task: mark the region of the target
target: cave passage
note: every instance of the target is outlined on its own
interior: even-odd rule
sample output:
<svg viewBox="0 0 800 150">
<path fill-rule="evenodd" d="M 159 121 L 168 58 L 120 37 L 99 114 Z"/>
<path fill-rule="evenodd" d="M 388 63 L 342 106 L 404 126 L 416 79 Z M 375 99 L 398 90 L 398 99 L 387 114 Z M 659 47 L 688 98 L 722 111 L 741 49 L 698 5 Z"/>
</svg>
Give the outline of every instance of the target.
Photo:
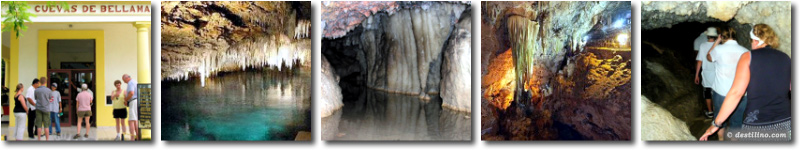
<svg viewBox="0 0 800 150">
<path fill-rule="evenodd" d="M 642 94 L 654 103 L 664 108 L 677 118 L 685 122 L 693 136 L 697 137 L 701 137 L 711 120 L 705 116 L 704 111 L 708 111 L 703 96 L 703 86 L 694 83 L 694 77 L 696 69 L 698 51 L 694 51 L 694 40 L 710 27 L 733 27 L 737 32 L 735 36 L 738 43 L 749 50 L 749 25 L 741 25 L 734 19 L 727 22 L 718 21 L 704 22 L 683 22 L 673 25 L 668 28 L 658 28 L 642 31 L 642 76 Z M 717 139 L 716 134 L 710 139 Z"/>
</svg>

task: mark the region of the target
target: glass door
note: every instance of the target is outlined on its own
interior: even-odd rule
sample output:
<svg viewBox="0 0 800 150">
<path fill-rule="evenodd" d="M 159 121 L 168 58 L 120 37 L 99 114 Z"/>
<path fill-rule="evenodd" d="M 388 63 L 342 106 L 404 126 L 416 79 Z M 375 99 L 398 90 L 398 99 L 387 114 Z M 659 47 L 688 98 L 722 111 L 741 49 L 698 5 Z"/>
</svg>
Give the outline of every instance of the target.
<svg viewBox="0 0 800 150">
<path fill-rule="evenodd" d="M 71 69 L 71 74 L 73 78 L 71 80 L 73 84 L 74 82 L 74 86 L 72 86 L 77 93 L 71 96 L 72 99 L 76 100 L 77 94 L 82 84 L 87 84 L 88 88 L 92 94 L 93 97 L 91 109 L 93 115 L 90 118 L 91 125 L 94 127 L 96 126 L 96 115 L 97 117 L 96 109 L 96 105 L 98 105 L 97 101 L 98 97 L 95 97 L 94 91 L 95 92 L 96 91 L 95 78 L 95 70 L 91 69 Z M 77 107 L 73 108 L 77 109 Z"/>
</svg>

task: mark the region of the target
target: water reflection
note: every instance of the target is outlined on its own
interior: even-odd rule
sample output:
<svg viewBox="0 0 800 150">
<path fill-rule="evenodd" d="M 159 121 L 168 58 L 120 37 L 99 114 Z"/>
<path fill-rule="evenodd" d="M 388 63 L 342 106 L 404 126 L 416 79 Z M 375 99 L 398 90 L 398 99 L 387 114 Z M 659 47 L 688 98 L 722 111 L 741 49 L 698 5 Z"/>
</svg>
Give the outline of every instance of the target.
<svg viewBox="0 0 800 150">
<path fill-rule="evenodd" d="M 471 121 L 469 113 L 457 112 L 441 108 L 442 101 L 438 96 L 430 100 L 419 100 L 417 96 L 387 93 L 385 92 L 365 89 L 355 96 L 345 96 L 345 106 L 330 116 L 322 119 L 322 136 L 323 140 L 471 140 Z M 349 101 L 346 99 L 356 99 Z"/>
<path fill-rule="evenodd" d="M 311 87 L 310 72 L 299 72 L 295 74 L 281 73 L 272 73 L 264 71 L 247 71 L 224 74 L 208 79 L 204 88 L 198 80 L 191 80 L 179 82 L 162 81 L 162 129 L 162 140 L 293 140 L 299 131 L 310 131 L 310 107 Z"/>
</svg>

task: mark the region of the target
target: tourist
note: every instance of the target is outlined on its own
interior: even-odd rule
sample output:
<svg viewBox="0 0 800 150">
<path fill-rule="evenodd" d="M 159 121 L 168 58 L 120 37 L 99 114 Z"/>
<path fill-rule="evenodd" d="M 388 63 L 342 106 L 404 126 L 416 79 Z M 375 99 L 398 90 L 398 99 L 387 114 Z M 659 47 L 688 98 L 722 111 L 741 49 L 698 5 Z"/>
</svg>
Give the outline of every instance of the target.
<svg viewBox="0 0 800 150">
<path fill-rule="evenodd" d="M 115 140 L 122 140 L 124 139 L 123 134 L 128 131 L 126 131 L 126 126 L 124 121 L 127 116 L 127 112 L 125 103 L 123 97 L 121 87 L 121 81 L 119 80 L 115 80 L 114 85 L 116 89 L 113 91 L 111 96 L 113 108 L 113 118 L 115 119 L 117 135 Z"/>
<path fill-rule="evenodd" d="M 89 128 L 91 127 L 90 122 L 90 118 L 92 115 L 91 107 L 92 103 L 93 97 L 89 91 L 88 87 L 85 83 L 81 85 L 81 92 L 76 96 L 77 108 L 78 125 L 77 134 L 72 138 L 75 139 L 81 138 L 80 137 L 82 121 L 86 120 L 85 121 L 86 133 L 84 134 L 84 138 L 89 138 L 88 133 L 90 132 Z"/>
<path fill-rule="evenodd" d="M 715 27 L 710 27 L 704 32 L 707 38 L 705 42 L 700 45 L 698 53 L 696 57 L 696 63 L 697 61 L 694 83 L 697 84 L 701 84 L 703 87 L 703 98 L 705 102 L 707 109 L 705 112 L 706 118 L 712 118 L 714 114 L 711 101 L 712 97 L 712 93 L 711 86 L 713 85 L 714 77 L 714 67 L 712 63 L 703 57 L 707 54 L 716 39 L 718 35 Z M 700 73 L 702 68 L 702 74 Z M 701 78 L 702 76 L 702 84 L 701 82 Z"/>
<path fill-rule="evenodd" d="M 736 66 L 742 54 L 748 51 L 747 49 L 739 45 L 735 38 L 735 29 L 728 27 L 721 27 L 719 31 L 719 36 L 715 43 L 709 51 L 709 54 L 705 57 L 714 64 L 715 72 L 714 81 L 712 87 L 712 100 L 714 104 L 713 108 L 715 112 L 715 117 L 718 116 L 721 106 L 732 85 L 736 70 Z M 722 127 L 728 127 L 732 129 L 737 129 L 741 128 L 745 106 L 740 104 L 739 106 L 727 122 L 727 124 L 721 124 Z M 740 99 L 744 104 L 748 100 L 746 95 Z M 726 130 L 724 128 L 720 134 L 720 140 L 723 139 L 722 133 Z"/>
<path fill-rule="evenodd" d="M 48 117 L 50 114 L 50 106 L 53 101 L 51 96 L 52 90 L 51 90 L 45 86 L 40 86 L 34 91 L 35 97 L 36 107 L 37 107 L 35 112 L 37 117 L 36 118 L 34 124 L 37 129 L 38 140 L 41 140 L 41 135 L 44 134 L 46 140 L 49 140 L 49 127 L 51 124 L 50 117 Z M 47 83 L 47 77 L 40 77 L 40 83 Z"/>
<path fill-rule="evenodd" d="M 23 138 L 27 116 L 29 112 L 28 110 L 28 106 L 24 97 L 22 93 L 24 88 L 22 83 L 19 83 L 16 87 L 14 99 L 15 103 L 13 111 L 16 119 L 16 125 L 14 128 L 14 136 L 17 141 L 21 141 Z"/>
<path fill-rule="evenodd" d="M 57 89 L 57 83 L 53 82 L 50 88 L 52 90 L 51 95 L 53 102 L 50 106 L 50 115 L 49 115 L 52 122 L 52 123 L 49 127 L 50 132 L 48 133 L 53 136 L 53 127 L 55 127 L 56 134 L 57 136 L 61 136 L 60 120 L 59 115 L 62 111 L 61 102 L 61 94 Z"/>
<path fill-rule="evenodd" d="M 708 38 L 708 31 L 709 30 L 705 31 L 699 35 L 694 39 L 693 44 L 694 51 L 698 52 L 702 50 L 700 47 L 701 45 L 705 43 Z"/>
<path fill-rule="evenodd" d="M 137 94 L 137 84 L 139 84 L 128 75 L 124 74 L 122 78 L 123 78 L 123 80 L 127 85 L 125 93 L 125 99 L 126 103 L 129 108 L 129 123 L 131 140 L 133 141 L 137 140 L 136 136 L 140 133 L 138 131 L 138 127 L 137 98 L 138 98 Z"/>
<path fill-rule="evenodd" d="M 35 95 L 35 89 L 39 87 L 40 83 L 39 79 L 35 78 L 34 80 L 33 78 L 32 86 L 27 89 L 25 95 L 26 101 L 27 99 L 27 104 L 29 111 L 27 118 L 28 136 L 31 140 L 35 139 L 34 136 L 37 135 L 37 131 L 34 125 L 36 125 L 34 123 L 36 118 L 36 114 L 35 112 L 36 108 Z"/>
<path fill-rule="evenodd" d="M 791 103 L 789 94 L 791 90 L 791 62 L 790 58 L 787 54 L 775 49 L 779 46 L 779 40 L 772 28 L 764 24 L 757 24 L 753 28 L 750 33 L 752 51 L 742 54 L 739 60 L 734 80 L 731 87 L 725 97 L 724 102 L 717 116 L 700 140 L 707 140 L 708 136 L 719 130 L 723 132 L 720 128 L 720 124 L 726 120 L 733 112 L 735 115 L 734 109 L 741 105 L 746 105 L 746 111 L 747 115 L 742 126 L 742 130 L 747 131 L 752 131 L 764 133 L 787 133 L 782 137 L 768 140 L 791 140 L 791 118 Z M 740 103 L 739 99 L 747 93 L 747 101 Z"/>
</svg>

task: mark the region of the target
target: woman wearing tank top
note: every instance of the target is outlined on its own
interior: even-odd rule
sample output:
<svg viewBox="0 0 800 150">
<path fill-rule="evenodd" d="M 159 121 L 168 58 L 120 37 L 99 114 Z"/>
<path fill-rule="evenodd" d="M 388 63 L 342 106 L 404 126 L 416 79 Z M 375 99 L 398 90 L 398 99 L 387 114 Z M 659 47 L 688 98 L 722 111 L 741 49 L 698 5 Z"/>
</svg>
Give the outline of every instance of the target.
<svg viewBox="0 0 800 150">
<path fill-rule="evenodd" d="M 15 101 L 13 112 L 16 119 L 16 125 L 13 130 L 14 130 L 14 136 L 17 141 L 23 140 L 23 136 L 26 128 L 27 117 L 28 111 L 28 107 L 26 102 L 24 96 L 22 96 L 22 91 L 24 88 L 22 83 L 19 83 L 16 87 L 16 93 L 14 97 L 14 101 Z"/>
<path fill-rule="evenodd" d="M 746 105 L 745 115 L 742 130 L 736 133 L 732 132 L 725 134 L 741 140 L 776 141 L 787 141 L 791 140 L 791 99 L 789 95 L 791 88 L 791 61 L 787 54 L 774 49 L 779 46 L 779 41 L 773 30 L 767 25 L 763 24 L 759 24 L 754 26 L 750 33 L 752 51 L 742 54 L 737 67 L 733 85 L 728 93 L 718 116 L 700 139 L 704 141 L 711 135 L 719 129 L 719 125 L 726 120 L 737 106 L 740 99 L 746 92 L 749 100 L 741 105 Z M 758 137 L 752 137 L 752 133 L 759 133 Z M 739 135 L 745 135 L 749 137 L 736 137 Z"/>
</svg>

